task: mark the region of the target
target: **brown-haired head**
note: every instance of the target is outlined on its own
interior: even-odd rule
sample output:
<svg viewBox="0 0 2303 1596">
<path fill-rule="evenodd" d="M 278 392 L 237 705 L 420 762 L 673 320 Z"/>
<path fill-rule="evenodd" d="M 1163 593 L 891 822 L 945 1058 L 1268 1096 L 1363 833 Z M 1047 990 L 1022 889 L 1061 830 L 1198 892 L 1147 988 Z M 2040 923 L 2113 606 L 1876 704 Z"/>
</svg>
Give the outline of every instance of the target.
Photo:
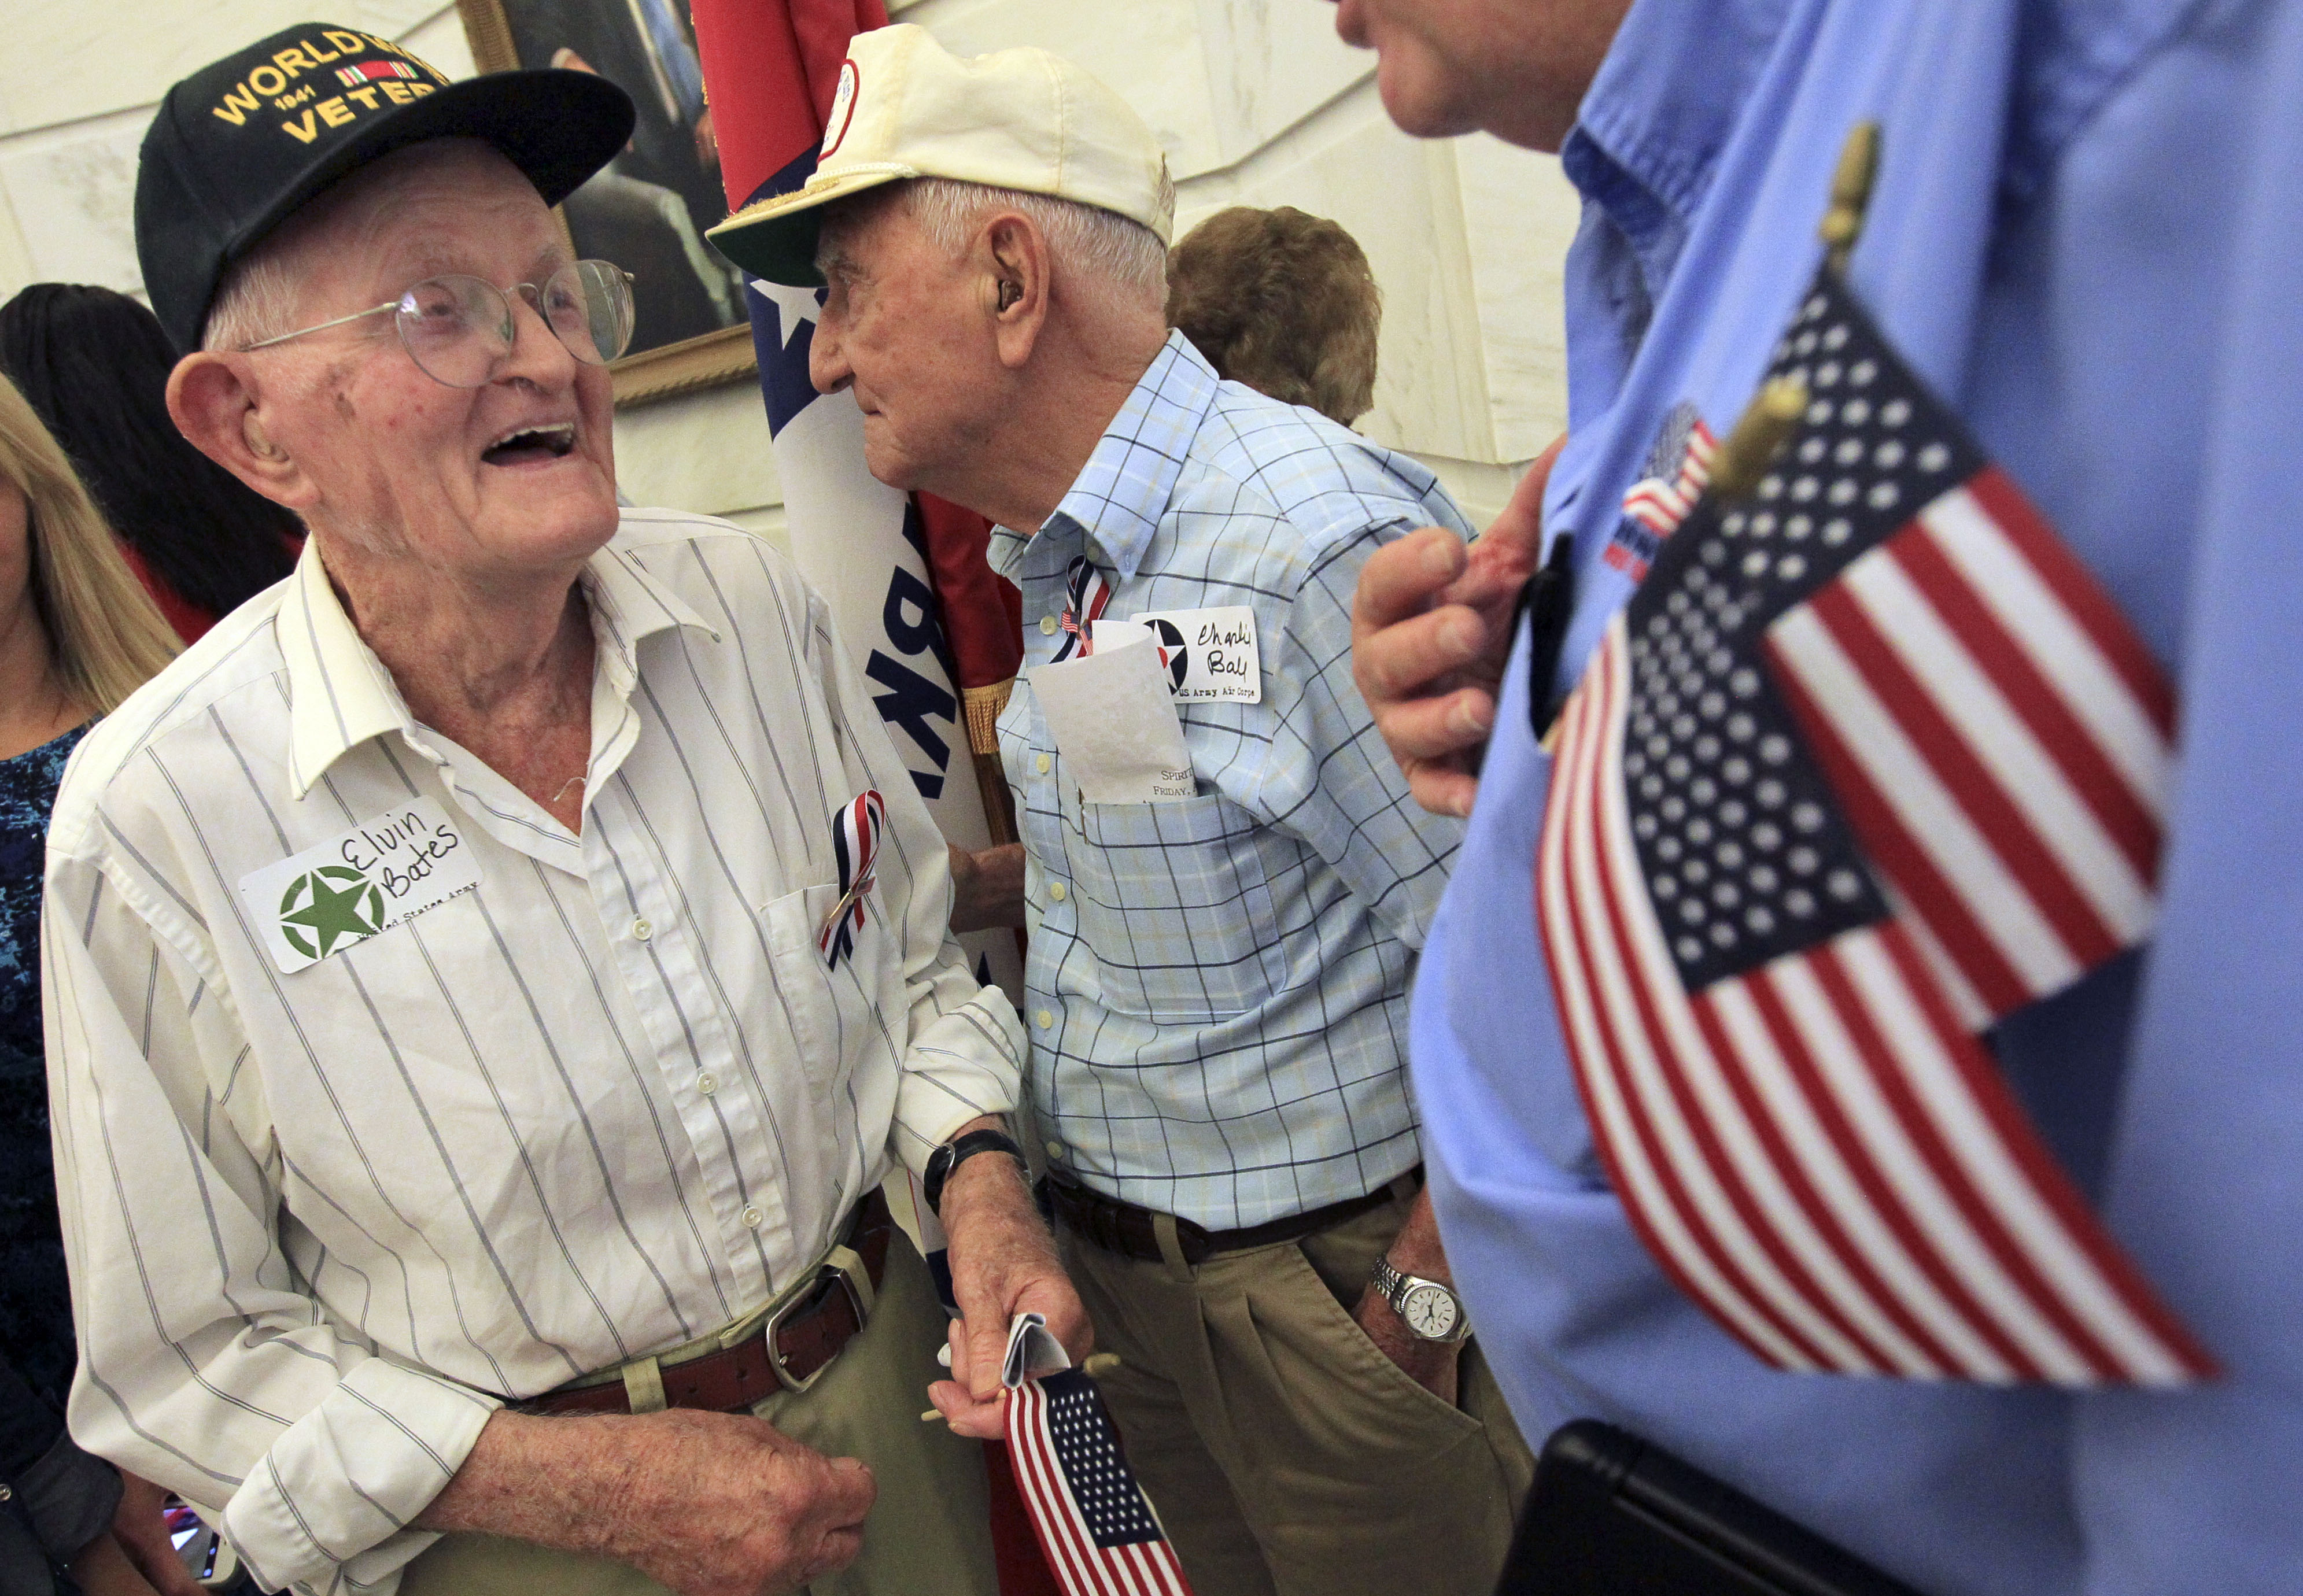
<svg viewBox="0 0 2303 1596">
<path fill-rule="evenodd" d="M 1381 298 L 1362 249 L 1337 223 L 1288 207 L 1227 208 L 1205 220 L 1169 251 L 1168 317 L 1223 376 L 1288 403 L 1310 406 L 1346 426 L 1371 408 Z"/>
</svg>

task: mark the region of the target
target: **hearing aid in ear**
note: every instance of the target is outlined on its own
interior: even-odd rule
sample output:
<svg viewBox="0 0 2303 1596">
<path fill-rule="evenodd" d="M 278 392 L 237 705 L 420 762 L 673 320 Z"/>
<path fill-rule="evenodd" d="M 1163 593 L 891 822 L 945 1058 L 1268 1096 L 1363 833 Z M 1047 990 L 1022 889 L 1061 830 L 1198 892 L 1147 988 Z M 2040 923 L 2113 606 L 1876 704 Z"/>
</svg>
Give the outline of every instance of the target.
<svg viewBox="0 0 2303 1596">
<path fill-rule="evenodd" d="M 1020 300 L 1021 290 L 1018 284 L 1011 281 L 1002 281 L 999 285 L 997 305 L 998 309 L 1004 312 Z"/>
</svg>

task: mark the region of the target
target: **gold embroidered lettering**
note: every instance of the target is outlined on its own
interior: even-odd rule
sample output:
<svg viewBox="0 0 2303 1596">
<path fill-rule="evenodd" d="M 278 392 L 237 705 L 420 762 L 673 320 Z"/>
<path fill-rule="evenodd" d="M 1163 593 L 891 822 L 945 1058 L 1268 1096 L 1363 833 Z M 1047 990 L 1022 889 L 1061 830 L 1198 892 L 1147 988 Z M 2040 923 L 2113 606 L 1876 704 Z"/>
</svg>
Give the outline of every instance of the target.
<svg viewBox="0 0 2303 1596">
<path fill-rule="evenodd" d="M 249 91 L 246 85 L 242 82 L 225 93 L 223 102 L 213 109 L 213 114 L 234 126 L 245 126 L 245 113 L 259 110 L 262 102 L 257 96 Z"/>
<path fill-rule="evenodd" d="M 308 144 L 315 140 L 317 130 L 315 125 L 315 111 L 307 108 L 299 121 L 286 121 L 282 123 L 283 130 L 299 139 L 302 142 Z"/>
<path fill-rule="evenodd" d="M 346 125 L 355 120 L 355 114 L 346 106 L 342 96 L 319 102 L 316 108 L 321 120 L 333 128 Z"/>
</svg>

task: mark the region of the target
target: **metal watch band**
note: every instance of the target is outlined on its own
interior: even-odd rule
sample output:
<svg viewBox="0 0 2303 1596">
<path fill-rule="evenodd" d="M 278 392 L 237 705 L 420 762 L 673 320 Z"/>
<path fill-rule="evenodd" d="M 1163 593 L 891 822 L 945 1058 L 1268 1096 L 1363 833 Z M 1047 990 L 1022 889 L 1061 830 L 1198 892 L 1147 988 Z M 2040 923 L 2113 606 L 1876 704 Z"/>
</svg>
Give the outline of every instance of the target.
<svg viewBox="0 0 2303 1596">
<path fill-rule="evenodd" d="M 1425 1277 L 1405 1275 L 1390 1264 L 1387 1258 L 1379 1255 L 1371 1272 L 1371 1279 L 1378 1292 L 1383 1296 L 1411 1332 L 1419 1338 L 1453 1345 L 1467 1338 L 1471 1332 L 1468 1313 L 1460 1296 L 1448 1285 Z M 1406 1315 L 1405 1302 L 1410 1291 L 1420 1287 L 1428 1287 L 1445 1293 L 1455 1307 L 1455 1329 L 1446 1337 L 1431 1337 L 1423 1334 Z"/>
<path fill-rule="evenodd" d="M 962 1136 L 935 1149 L 931 1154 L 923 1185 L 924 1195 L 932 1212 L 941 1216 L 941 1197 L 952 1173 L 967 1159 L 982 1153 L 1000 1152 L 1013 1158 L 1021 1170 L 1027 1168 L 1021 1146 L 1003 1132 L 983 1128 Z"/>
</svg>

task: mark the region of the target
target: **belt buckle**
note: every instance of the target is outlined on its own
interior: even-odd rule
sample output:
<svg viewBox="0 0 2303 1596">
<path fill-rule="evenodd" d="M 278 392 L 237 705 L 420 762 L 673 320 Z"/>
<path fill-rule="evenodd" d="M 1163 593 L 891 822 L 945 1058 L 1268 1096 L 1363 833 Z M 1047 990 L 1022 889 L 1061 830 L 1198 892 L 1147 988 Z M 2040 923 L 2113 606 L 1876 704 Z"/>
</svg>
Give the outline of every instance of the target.
<svg viewBox="0 0 2303 1596">
<path fill-rule="evenodd" d="M 796 1394 L 805 1392 L 819 1381 L 836 1360 L 837 1352 L 805 1379 L 795 1376 L 787 1369 L 779 1339 L 781 1324 L 794 1313 L 825 1300 L 812 1289 L 797 1295 L 768 1317 L 761 1331 L 771 1366 L 782 1388 Z M 843 1271 L 827 1266 L 819 1270 L 818 1282 L 828 1278 L 848 1295 L 859 1328 L 865 1322 L 863 1302 Z"/>
</svg>

